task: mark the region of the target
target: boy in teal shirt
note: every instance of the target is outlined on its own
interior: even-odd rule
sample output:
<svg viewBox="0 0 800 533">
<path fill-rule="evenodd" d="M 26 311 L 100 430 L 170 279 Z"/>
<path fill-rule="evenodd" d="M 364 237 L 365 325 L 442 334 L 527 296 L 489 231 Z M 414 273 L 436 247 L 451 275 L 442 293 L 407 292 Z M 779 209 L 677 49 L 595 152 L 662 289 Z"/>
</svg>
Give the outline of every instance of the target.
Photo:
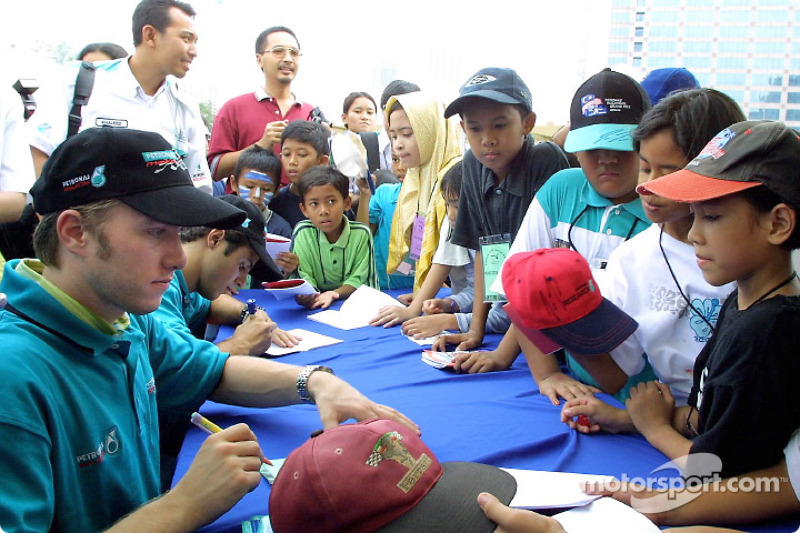
<svg viewBox="0 0 800 533">
<path fill-rule="evenodd" d="M 574 94 L 570 109 L 571 128 L 565 143 L 565 150 L 576 154 L 582 168 L 564 170 L 556 174 L 538 191 L 510 248 L 508 256 L 518 252 L 557 247 L 571 248 L 580 253 L 600 277 L 610 253 L 620 244 L 650 225 L 635 189 L 638 182 L 639 158 L 633 144 L 632 134 L 644 112 L 650 108 L 649 97 L 636 81 L 621 73 L 605 69 L 584 82 Z M 557 405 L 560 397 L 569 399 L 592 393 L 594 381 L 571 356 L 567 356 L 570 370 L 580 381 L 562 373 L 555 356 L 542 353 L 512 326 L 494 356 L 510 365 L 522 348 L 541 393 Z M 641 375 L 631 377 L 629 385 L 644 379 L 655 379 L 648 364 Z M 499 274 L 492 288 L 498 292 L 503 292 Z"/>
</svg>

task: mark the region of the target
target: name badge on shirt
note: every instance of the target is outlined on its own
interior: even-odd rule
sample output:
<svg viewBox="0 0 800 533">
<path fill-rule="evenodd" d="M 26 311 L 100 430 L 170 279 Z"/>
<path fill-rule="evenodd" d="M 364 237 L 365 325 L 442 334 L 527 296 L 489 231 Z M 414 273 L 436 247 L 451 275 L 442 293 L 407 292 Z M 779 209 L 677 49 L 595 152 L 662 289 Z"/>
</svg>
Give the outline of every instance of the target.
<svg viewBox="0 0 800 533">
<path fill-rule="evenodd" d="M 97 117 L 95 120 L 95 126 L 98 127 L 126 128 L 128 128 L 128 121 L 124 119 L 115 119 L 109 118 Z"/>
<path fill-rule="evenodd" d="M 420 259 L 425 226 L 425 217 L 421 215 L 417 215 L 414 219 L 411 238 L 409 256 L 412 260 L 416 261 Z"/>
<path fill-rule="evenodd" d="M 508 254 L 510 247 L 510 233 L 504 233 L 487 236 L 483 236 L 479 238 L 479 243 L 482 259 L 485 292 L 484 297 L 484 302 L 491 302 L 506 301 L 504 296 L 489 289 L 495 280 L 505 259 Z"/>
</svg>

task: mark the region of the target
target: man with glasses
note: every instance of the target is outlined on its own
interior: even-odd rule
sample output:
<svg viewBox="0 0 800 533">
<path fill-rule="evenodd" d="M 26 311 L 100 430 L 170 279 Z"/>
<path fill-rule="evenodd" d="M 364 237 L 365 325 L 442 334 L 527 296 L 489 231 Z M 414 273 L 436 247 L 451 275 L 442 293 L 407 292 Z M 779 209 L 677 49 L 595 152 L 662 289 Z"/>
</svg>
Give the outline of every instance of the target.
<svg viewBox="0 0 800 533">
<path fill-rule="evenodd" d="M 262 31 L 256 41 L 256 62 L 264 74 L 265 84 L 252 92 L 235 97 L 224 104 L 216 116 L 209 147 L 208 160 L 214 180 L 219 180 L 230 176 L 233 172 L 240 153 L 254 144 L 279 154 L 281 133 L 288 123 L 297 120 L 311 120 L 328 123 L 318 107 L 299 101 L 291 91 L 291 84 L 297 73 L 302 55 L 299 43 L 293 31 L 285 26 L 274 26 Z M 290 183 L 282 170 L 281 185 Z M 227 185 L 225 191 L 232 192 Z"/>
</svg>

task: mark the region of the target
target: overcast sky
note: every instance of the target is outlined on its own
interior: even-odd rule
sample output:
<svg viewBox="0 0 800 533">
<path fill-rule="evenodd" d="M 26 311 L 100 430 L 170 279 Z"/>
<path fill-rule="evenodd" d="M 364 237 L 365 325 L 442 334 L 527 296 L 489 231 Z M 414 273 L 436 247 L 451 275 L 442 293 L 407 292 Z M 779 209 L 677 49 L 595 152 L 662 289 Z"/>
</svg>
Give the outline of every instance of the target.
<svg viewBox="0 0 800 533">
<path fill-rule="evenodd" d="M 304 0 L 277 3 L 264 0 L 195 0 L 191 3 L 197 11 L 196 25 L 199 35 L 199 55 L 182 85 L 200 100 L 210 99 L 217 107 L 233 96 L 250 91 L 264 80 L 255 63 L 254 39 L 262 29 L 272 25 L 287 25 L 297 33 L 303 50 L 302 64 L 293 88 L 299 98 L 321 106 L 329 118 L 339 118 L 343 99 L 350 91 L 368 91 L 378 100 L 383 86 L 379 67 L 394 66 L 397 78 L 410 79 L 447 102 L 457 95 L 458 85 L 483 66 L 505 66 L 515 68 L 531 88 L 540 124 L 565 120 L 571 96 L 584 78 L 606 66 L 609 0 L 592 0 L 452 2 L 429 0 L 392 1 Z M 113 41 L 132 52 L 131 15 L 138 0 L 25 0 L 4 2 L 0 24 L 0 51 L 4 80 L 11 82 L 20 77 L 34 77 L 44 81 L 53 73 L 51 58 L 55 49 L 66 46 L 74 53 L 91 41 Z"/>
</svg>

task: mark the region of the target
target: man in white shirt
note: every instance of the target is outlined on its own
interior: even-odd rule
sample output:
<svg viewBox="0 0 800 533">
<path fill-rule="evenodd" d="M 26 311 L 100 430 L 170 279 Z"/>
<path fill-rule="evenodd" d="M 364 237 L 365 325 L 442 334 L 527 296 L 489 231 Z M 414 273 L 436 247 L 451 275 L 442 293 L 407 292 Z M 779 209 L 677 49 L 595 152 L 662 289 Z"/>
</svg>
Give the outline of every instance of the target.
<svg viewBox="0 0 800 533">
<path fill-rule="evenodd" d="M 0 223 L 13 222 L 19 218 L 26 203 L 26 195 L 34 181 L 32 161 L 24 147 L 23 116 L 23 107 L 18 94 L 8 86 L 0 95 Z"/>
<path fill-rule="evenodd" d="M 94 127 L 126 128 L 157 132 L 165 138 L 181 156 L 189 171 L 195 186 L 210 193 L 212 182 L 205 155 L 207 130 L 203 122 L 198 105 L 178 92 L 175 78 L 184 78 L 197 54 L 196 45 L 198 37 L 194 27 L 195 10 L 188 4 L 175 0 L 142 0 L 135 9 L 133 17 L 134 54 L 127 58 L 97 64 L 92 90 L 87 104 L 82 108 L 80 131 Z M 28 122 L 31 132 L 30 144 L 37 176 L 46 160 L 57 146 L 67 138 L 68 119 L 73 99 L 77 73 L 77 68 L 68 70 L 68 78 L 62 86 L 42 87 L 37 95 L 37 110 Z"/>
</svg>

